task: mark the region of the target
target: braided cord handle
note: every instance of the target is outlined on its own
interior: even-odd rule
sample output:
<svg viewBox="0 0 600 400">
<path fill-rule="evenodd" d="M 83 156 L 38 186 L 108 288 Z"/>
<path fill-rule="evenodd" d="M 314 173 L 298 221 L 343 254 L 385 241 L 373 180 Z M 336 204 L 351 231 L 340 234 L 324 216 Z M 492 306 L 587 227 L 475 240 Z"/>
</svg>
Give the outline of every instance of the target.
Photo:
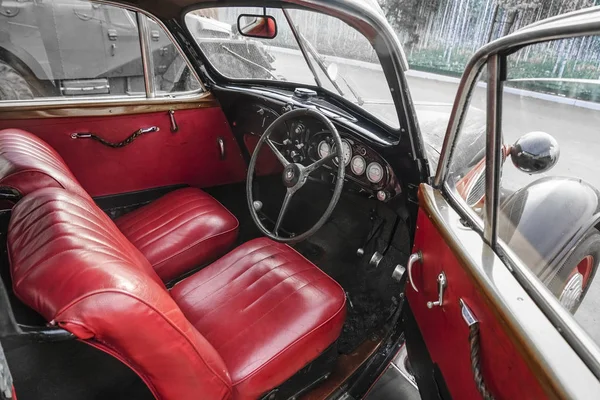
<svg viewBox="0 0 600 400">
<path fill-rule="evenodd" d="M 74 139 L 89 138 L 97 141 L 106 146 L 113 148 L 120 148 L 125 146 L 133 142 L 137 138 L 143 134 L 152 132 L 156 132 L 160 130 L 157 126 L 153 126 L 148 128 L 141 128 L 139 129 L 122 141 L 118 142 L 110 142 L 97 135 L 93 133 L 74 133 L 70 136 Z"/>
<path fill-rule="evenodd" d="M 481 370 L 480 357 L 479 323 L 477 322 L 469 326 L 469 333 L 470 353 L 471 365 L 475 383 L 478 390 L 484 400 L 494 400 L 494 396 L 490 392 L 485 384 Z"/>
</svg>

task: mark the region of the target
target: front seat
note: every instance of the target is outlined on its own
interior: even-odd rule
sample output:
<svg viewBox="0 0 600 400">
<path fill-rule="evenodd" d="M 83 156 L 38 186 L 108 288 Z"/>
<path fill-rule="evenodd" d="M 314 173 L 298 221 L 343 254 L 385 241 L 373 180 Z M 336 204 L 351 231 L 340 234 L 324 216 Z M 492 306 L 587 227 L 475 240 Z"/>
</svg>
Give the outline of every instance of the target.
<svg viewBox="0 0 600 400">
<path fill-rule="evenodd" d="M 123 234 L 143 254 L 163 281 L 169 282 L 224 255 L 235 243 L 238 231 L 238 221 L 226 208 L 208 194 L 197 188 L 183 188 L 170 192 L 161 198 L 134 211 L 117 218 L 115 222 Z M 0 129 L 0 191 L 7 190 L 16 192 L 20 197 L 45 187 L 59 187 L 92 201 L 90 196 L 79 183 L 60 155 L 49 145 L 35 135 L 19 129 Z M 0 207 L 12 208 L 13 202 L 0 199 Z"/>
<path fill-rule="evenodd" d="M 58 188 L 46 188 L 32 192 L 16 204 L 11 217 L 7 239 L 14 294 L 26 304 L 41 314 L 52 325 L 61 327 L 87 343 L 114 356 L 134 370 L 146 383 L 157 399 L 255 399 L 280 385 L 335 342 L 340 333 L 345 315 L 345 296 L 342 287 L 288 246 L 262 238 L 245 243 L 212 264 L 182 281 L 169 291 L 141 252 L 128 241 L 111 220 L 91 200 Z"/>
</svg>

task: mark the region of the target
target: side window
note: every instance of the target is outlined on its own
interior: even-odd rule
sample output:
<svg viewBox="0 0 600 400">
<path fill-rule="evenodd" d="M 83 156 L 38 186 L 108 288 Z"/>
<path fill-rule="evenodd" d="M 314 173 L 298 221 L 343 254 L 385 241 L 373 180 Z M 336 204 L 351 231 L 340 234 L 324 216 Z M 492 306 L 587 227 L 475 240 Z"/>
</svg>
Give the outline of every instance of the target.
<svg viewBox="0 0 600 400">
<path fill-rule="evenodd" d="M 0 13 L 0 101 L 8 101 L 53 98 L 72 99 L 86 97 L 146 97 L 137 13 L 117 6 L 80 0 L 50 0 L 42 2 L 20 2 L 16 12 Z M 181 56 L 166 34 L 157 23 L 151 22 L 150 42 L 156 67 L 154 71 L 157 92 L 171 93 L 199 89 L 200 85 L 185 65 Z"/>
<path fill-rule="evenodd" d="M 186 92 L 198 90 L 202 86 L 191 72 L 186 62 L 167 34 L 162 27 L 152 20 L 148 19 L 149 36 L 148 41 L 152 54 L 152 68 L 155 90 L 158 95 L 163 94 L 174 94 L 180 92 Z"/>
<path fill-rule="evenodd" d="M 486 103 L 485 86 L 477 84 L 472 91 L 469 105 L 464 114 L 462 125 L 455 142 L 455 146 L 452 153 L 447 183 L 457 199 L 467 205 L 473 212 L 475 218 L 481 219 L 483 210 L 485 191 L 485 156 L 486 134 Z M 438 115 L 444 115 L 439 105 L 432 105 L 420 111 L 421 120 L 431 119 L 441 130 L 435 134 L 431 133 L 427 140 L 441 147 L 448 120 L 440 121 Z M 427 155 L 437 164 L 438 154 L 430 148 Z M 477 83 L 483 81 L 481 74 Z"/>
<path fill-rule="evenodd" d="M 600 344 L 600 323 L 595 315 L 600 298 L 600 284 L 595 279 L 600 259 L 599 204 L 600 166 L 598 162 L 600 114 L 600 74 L 599 59 L 600 38 L 595 36 L 565 39 L 527 46 L 507 57 L 507 75 L 502 96 L 502 128 L 506 158 L 502 170 L 499 206 L 498 237 L 549 289 L 592 337 Z"/>
</svg>

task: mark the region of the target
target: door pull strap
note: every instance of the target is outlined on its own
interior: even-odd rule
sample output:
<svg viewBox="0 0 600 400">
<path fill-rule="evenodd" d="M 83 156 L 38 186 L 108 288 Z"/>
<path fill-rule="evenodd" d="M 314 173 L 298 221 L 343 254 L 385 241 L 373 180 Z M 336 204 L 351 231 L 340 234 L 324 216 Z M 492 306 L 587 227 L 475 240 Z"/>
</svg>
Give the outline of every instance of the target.
<svg viewBox="0 0 600 400">
<path fill-rule="evenodd" d="M 80 132 L 72 133 L 71 136 L 72 139 L 92 139 L 97 141 L 106 146 L 113 148 L 120 148 L 125 146 L 131 143 L 138 137 L 145 133 L 158 132 L 160 129 L 156 126 L 152 126 L 147 128 L 141 128 L 139 129 L 122 141 L 116 143 L 108 141 L 93 133 L 84 133 Z"/>
<path fill-rule="evenodd" d="M 470 309 L 462 299 L 460 299 L 461 314 L 469 328 L 469 336 L 470 352 L 471 366 L 475 383 L 478 390 L 484 400 L 494 400 L 494 397 L 485 384 L 483 376 L 481 371 L 479 325 L 479 322 Z"/>
</svg>

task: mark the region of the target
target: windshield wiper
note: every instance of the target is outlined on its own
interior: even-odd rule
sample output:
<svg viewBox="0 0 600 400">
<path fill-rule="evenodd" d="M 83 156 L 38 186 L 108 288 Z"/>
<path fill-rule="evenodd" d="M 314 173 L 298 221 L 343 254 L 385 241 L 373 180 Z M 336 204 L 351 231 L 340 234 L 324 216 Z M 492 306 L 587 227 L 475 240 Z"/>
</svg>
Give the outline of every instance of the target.
<svg viewBox="0 0 600 400">
<path fill-rule="evenodd" d="M 341 96 L 345 96 L 344 92 L 336 81 L 330 76 L 328 72 L 322 56 L 318 53 L 311 43 L 306 39 L 302 33 L 298 31 L 286 9 L 282 9 L 283 12 L 297 41 L 306 61 L 308 64 L 310 69 L 313 74 L 318 86 L 323 87 L 306 52 L 308 50 L 319 67 Z M 356 98 L 358 105 L 362 106 L 364 102 L 360 95 L 355 91 L 345 78 L 342 75 L 342 79 L 354 97 Z"/>
</svg>

